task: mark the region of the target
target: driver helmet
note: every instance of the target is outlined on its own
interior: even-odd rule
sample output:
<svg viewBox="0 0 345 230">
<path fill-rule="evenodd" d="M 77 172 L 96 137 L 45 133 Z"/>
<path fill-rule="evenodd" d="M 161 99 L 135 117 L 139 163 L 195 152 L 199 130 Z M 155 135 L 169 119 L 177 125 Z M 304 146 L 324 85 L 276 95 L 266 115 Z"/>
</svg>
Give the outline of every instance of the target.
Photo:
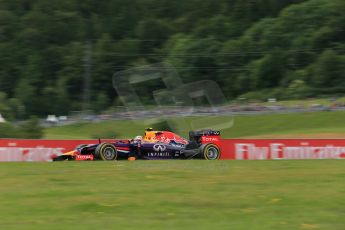
<svg viewBox="0 0 345 230">
<path fill-rule="evenodd" d="M 153 142 L 151 141 L 156 141 L 156 135 L 155 130 L 154 132 L 152 128 L 146 128 L 145 134 L 143 139 L 146 141 Z"/>
<path fill-rule="evenodd" d="M 133 139 L 136 141 L 142 140 L 144 138 L 141 136 L 137 136 Z"/>
</svg>

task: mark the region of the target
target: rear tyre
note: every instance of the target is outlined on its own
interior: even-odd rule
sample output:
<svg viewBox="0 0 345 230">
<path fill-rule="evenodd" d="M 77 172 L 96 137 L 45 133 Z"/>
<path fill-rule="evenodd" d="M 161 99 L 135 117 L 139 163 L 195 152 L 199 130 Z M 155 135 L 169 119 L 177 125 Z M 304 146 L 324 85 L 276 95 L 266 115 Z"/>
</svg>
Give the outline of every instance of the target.
<svg viewBox="0 0 345 230">
<path fill-rule="evenodd" d="M 100 159 L 105 161 L 109 161 L 116 160 L 118 155 L 117 152 L 117 151 L 113 144 L 105 143 L 100 143 L 102 144 L 98 145 L 95 151 L 95 155 L 94 153 L 96 159 Z"/>
<path fill-rule="evenodd" d="M 218 146 L 214 144 L 210 143 L 201 146 L 201 152 L 200 154 L 203 159 L 210 160 L 218 160 L 220 158 L 221 154 L 221 152 Z"/>
</svg>

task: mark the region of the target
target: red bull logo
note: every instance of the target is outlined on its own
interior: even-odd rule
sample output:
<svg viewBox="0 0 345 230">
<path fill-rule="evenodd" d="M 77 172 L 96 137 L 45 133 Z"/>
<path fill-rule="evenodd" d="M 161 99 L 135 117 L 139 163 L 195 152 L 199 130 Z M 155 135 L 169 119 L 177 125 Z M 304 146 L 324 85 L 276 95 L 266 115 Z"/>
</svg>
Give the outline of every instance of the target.
<svg viewBox="0 0 345 230">
<path fill-rule="evenodd" d="M 181 137 L 171 132 L 165 131 L 164 131 L 156 134 L 156 139 L 161 142 L 170 143 L 172 141 L 173 141 L 180 144 L 184 144 L 184 145 L 188 144 L 188 141 Z"/>
</svg>

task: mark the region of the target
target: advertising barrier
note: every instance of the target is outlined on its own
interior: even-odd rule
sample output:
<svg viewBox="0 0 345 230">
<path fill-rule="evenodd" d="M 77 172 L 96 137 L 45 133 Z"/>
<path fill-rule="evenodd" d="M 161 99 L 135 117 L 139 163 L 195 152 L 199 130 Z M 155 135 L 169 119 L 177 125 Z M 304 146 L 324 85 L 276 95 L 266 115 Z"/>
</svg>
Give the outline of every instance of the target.
<svg viewBox="0 0 345 230">
<path fill-rule="evenodd" d="M 222 159 L 243 160 L 272 160 L 295 159 L 336 159 L 345 158 L 345 139 L 224 139 L 221 143 L 221 148 L 223 156 Z"/>
<path fill-rule="evenodd" d="M 295 159 L 340 159 L 345 158 L 345 139 L 222 139 L 219 144 L 222 152 L 221 159 L 228 160 L 272 160 Z M 0 162 L 17 161 L 51 161 L 53 157 L 60 155 L 65 152 L 72 150 L 78 145 L 83 144 L 97 143 L 99 140 L 35 140 L 13 139 L 0 139 Z M 111 140 L 102 140 L 106 142 Z"/>
<path fill-rule="evenodd" d="M 16 139 L 0 139 L 0 162 L 17 161 L 51 161 L 56 156 L 60 155 L 65 152 L 72 150 L 78 145 L 83 144 L 87 144 L 98 143 L 98 140 L 38 140 Z"/>
</svg>

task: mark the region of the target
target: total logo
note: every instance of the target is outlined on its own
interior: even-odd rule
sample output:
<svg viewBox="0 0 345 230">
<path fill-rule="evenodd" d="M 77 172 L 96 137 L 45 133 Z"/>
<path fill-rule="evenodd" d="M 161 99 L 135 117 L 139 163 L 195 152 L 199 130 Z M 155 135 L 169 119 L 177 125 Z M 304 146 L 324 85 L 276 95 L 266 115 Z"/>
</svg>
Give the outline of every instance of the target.
<svg viewBox="0 0 345 230">
<path fill-rule="evenodd" d="M 153 150 L 157 152 L 162 152 L 166 150 L 166 146 L 163 144 L 156 144 L 153 146 Z"/>
<path fill-rule="evenodd" d="M 219 141 L 219 138 L 215 137 L 207 137 L 203 136 L 202 139 L 202 141 L 207 142 L 215 142 Z"/>
<path fill-rule="evenodd" d="M 79 161 L 88 160 L 94 160 L 94 156 L 92 154 L 90 155 L 76 155 L 76 156 L 75 160 Z"/>
</svg>

